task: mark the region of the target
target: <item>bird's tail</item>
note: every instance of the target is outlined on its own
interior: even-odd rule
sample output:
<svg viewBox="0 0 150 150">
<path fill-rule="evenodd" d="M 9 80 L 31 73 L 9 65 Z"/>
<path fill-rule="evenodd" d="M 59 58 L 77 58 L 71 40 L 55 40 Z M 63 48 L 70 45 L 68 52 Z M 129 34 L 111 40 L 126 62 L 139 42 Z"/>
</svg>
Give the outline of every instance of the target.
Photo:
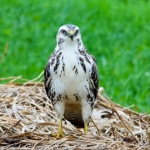
<svg viewBox="0 0 150 150">
<path fill-rule="evenodd" d="M 64 115 L 65 119 L 66 119 L 72 123 L 72 124 L 78 128 L 83 128 L 84 127 L 84 123 L 82 118 L 82 114 L 81 113 L 77 113 L 73 112 L 71 113 L 65 113 Z"/>
</svg>

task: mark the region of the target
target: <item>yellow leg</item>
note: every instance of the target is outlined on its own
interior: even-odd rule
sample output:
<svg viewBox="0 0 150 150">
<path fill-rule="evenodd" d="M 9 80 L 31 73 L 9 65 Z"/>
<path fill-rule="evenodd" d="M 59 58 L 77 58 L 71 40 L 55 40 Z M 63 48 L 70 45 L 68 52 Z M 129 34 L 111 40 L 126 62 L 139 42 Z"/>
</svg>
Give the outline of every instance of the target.
<svg viewBox="0 0 150 150">
<path fill-rule="evenodd" d="M 52 134 L 53 137 L 60 138 L 64 137 L 65 135 L 62 129 L 62 119 L 60 119 L 59 124 L 58 132 L 54 134 Z"/>
<path fill-rule="evenodd" d="M 88 126 L 86 121 L 84 124 L 84 133 L 87 134 L 88 132 Z"/>
</svg>

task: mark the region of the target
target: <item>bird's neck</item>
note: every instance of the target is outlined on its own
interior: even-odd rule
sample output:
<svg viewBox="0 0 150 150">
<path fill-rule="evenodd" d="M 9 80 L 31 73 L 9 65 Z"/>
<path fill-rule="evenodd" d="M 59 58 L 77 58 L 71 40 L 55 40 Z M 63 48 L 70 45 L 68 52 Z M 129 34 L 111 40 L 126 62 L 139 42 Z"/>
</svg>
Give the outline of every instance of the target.
<svg viewBox="0 0 150 150">
<path fill-rule="evenodd" d="M 70 43 L 72 42 L 65 42 L 61 44 L 61 51 L 64 53 L 74 53 L 78 51 L 78 44 L 74 42 Z"/>
</svg>

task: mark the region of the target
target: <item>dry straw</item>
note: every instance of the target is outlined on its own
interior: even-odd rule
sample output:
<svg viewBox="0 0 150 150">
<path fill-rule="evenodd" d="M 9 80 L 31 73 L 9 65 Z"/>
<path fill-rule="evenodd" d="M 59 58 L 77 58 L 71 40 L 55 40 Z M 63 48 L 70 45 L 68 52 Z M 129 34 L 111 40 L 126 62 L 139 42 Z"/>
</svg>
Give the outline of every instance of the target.
<svg viewBox="0 0 150 150">
<path fill-rule="evenodd" d="M 99 149 L 109 149 L 107 150 L 115 149 L 113 150 L 119 149 L 124 150 L 129 149 L 133 150 L 136 149 L 150 149 L 150 117 L 146 114 L 140 114 L 128 108 L 126 108 L 112 102 L 107 96 L 104 92 L 103 88 L 99 88 L 99 92 L 97 96 L 97 100 L 91 119 L 89 126 L 89 133 L 86 135 L 83 134 L 83 129 L 78 129 L 72 125 L 66 120 L 64 118 L 63 124 L 63 128 L 66 135 L 63 139 L 57 139 L 51 136 L 51 134 L 57 131 L 58 125 L 57 121 L 58 121 L 57 115 L 51 103 L 47 97 L 45 93 L 44 88 L 41 77 L 43 73 L 41 73 L 37 78 L 31 81 L 27 81 L 20 76 L 16 78 L 14 77 L 0 79 L 0 80 L 9 80 L 8 84 L 0 84 L 0 149 L 7 149 L 12 150 L 16 149 L 23 150 L 36 150 L 40 149 L 45 150 L 55 149 L 66 150 L 70 150 L 77 149 L 75 150 L 86 149 L 90 150 Z M 15 83 L 19 80 L 22 80 L 26 82 L 23 84 L 19 84 Z"/>
</svg>

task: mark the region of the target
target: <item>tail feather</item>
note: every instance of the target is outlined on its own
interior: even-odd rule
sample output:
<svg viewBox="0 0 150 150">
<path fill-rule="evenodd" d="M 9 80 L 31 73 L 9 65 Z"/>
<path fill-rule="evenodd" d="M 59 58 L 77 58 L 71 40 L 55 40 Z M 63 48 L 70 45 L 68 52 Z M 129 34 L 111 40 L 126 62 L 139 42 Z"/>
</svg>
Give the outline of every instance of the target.
<svg viewBox="0 0 150 150">
<path fill-rule="evenodd" d="M 84 127 L 84 123 L 82 118 L 82 114 L 80 113 L 65 113 L 64 115 L 65 119 L 66 119 L 72 123 L 72 124 L 78 128 L 83 128 Z"/>
</svg>

